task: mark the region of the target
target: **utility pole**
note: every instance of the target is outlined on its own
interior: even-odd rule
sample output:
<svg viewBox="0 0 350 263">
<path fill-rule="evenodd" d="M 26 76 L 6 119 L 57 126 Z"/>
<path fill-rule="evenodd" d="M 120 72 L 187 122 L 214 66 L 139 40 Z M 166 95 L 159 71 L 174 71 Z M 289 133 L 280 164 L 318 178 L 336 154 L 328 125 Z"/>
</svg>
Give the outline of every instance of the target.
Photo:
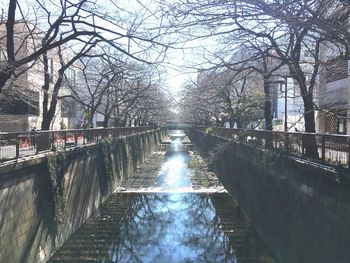
<svg viewBox="0 0 350 263">
<path fill-rule="evenodd" d="M 284 118 L 285 116 L 284 127 L 284 131 L 286 132 L 288 131 L 287 120 L 287 115 L 288 117 L 287 110 L 287 101 L 288 103 L 287 96 L 287 78 L 285 75 L 284 79 L 285 91 L 285 114 Z"/>
</svg>

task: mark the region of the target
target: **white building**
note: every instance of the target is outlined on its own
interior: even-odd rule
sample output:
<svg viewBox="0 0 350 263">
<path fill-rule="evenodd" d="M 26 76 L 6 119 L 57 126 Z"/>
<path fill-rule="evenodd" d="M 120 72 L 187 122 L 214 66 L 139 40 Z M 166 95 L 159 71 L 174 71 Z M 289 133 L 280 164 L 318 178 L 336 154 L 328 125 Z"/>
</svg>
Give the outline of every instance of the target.
<svg viewBox="0 0 350 263">
<path fill-rule="evenodd" d="M 271 84 L 271 110 L 273 118 L 273 130 L 284 131 L 285 113 L 285 104 L 287 107 L 287 125 L 288 131 L 304 131 L 304 123 L 303 112 L 304 110 L 302 97 L 300 96 L 300 92 L 298 84 L 295 80 L 290 77 L 284 77 L 278 79 Z"/>
<path fill-rule="evenodd" d="M 15 132 L 28 131 L 35 127 L 40 130 L 42 120 L 44 92 L 42 88 L 44 81 L 44 65 L 41 58 L 17 69 L 17 73 L 24 71 L 19 76 L 8 81 L 0 97 L 0 132 Z M 40 41 L 40 31 L 35 35 L 37 39 L 28 38 L 28 30 L 27 26 L 31 23 L 18 22 L 15 27 L 16 40 L 15 45 L 17 59 L 27 56 L 29 52 L 32 53 L 35 49 L 36 42 Z M 51 125 L 50 129 L 59 129 L 63 127 L 72 128 L 76 127 L 75 104 L 73 101 L 65 102 L 59 101 L 56 108 L 56 112 Z M 57 72 L 60 67 L 59 58 L 56 50 L 52 50 L 48 52 L 48 62 L 50 77 L 50 83 L 49 98 L 54 84 L 57 79 Z M 0 38 L 0 67 L 6 63 L 6 38 Z M 75 74 L 70 69 L 66 72 L 68 81 L 75 81 Z M 0 24 L 0 35 L 6 35 L 5 24 Z M 63 86 L 60 90 L 60 95 L 69 93 L 68 89 Z"/>
</svg>

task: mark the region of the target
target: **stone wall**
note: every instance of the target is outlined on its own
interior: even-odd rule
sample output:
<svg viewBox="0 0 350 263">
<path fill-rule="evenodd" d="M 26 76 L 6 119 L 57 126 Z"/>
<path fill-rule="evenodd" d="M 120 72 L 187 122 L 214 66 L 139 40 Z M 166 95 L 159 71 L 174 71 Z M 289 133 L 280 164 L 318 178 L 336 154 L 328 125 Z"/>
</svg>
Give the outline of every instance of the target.
<svg viewBox="0 0 350 263">
<path fill-rule="evenodd" d="M 225 186 L 237 200 L 240 206 L 251 220 L 260 237 L 267 243 L 280 263 L 310 263 L 349 262 L 350 254 L 348 247 L 350 243 L 350 186 L 347 172 L 305 161 L 291 158 L 279 153 L 263 150 L 247 144 L 231 142 L 221 138 L 196 131 L 192 131 L 191 136 L 192 141 L 200 152 L 212 161 L 211 166 Z"/>
<path fill-rule="evenodd" d="M 148 155 L 155 150 L 162 136 L 161 131 L 142 133 L 112 140 L 104 140 L 103 142 L 70 149 L 64 152 L 53 152 L 0 165 L 0 262 L 12 263 L 23 262 L 45 262 L 86 220 L 113 191 L 144 159 Z"/>
</svg>

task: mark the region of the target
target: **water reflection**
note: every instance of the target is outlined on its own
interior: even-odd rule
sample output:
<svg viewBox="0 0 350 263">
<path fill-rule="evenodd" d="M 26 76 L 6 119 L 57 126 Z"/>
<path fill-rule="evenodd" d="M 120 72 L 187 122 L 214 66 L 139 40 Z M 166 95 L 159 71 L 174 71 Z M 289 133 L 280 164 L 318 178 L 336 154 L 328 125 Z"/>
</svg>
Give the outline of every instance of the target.
<svg viewBox="0 0 350 263">
<path fill-rule="evenodd" d="M 191 159 L 189 152 L 184 148 L 183 141 L 185 134 L 181 131 L 174 131 L 170 136 L 172 140 L 166 152 L 164 162 L 162 166 L 154 183 L 154 187 L 162 187 L 162 188 L 173 192 L 176 191 L 183 191 L 187 189 L 190 190 L 191 188 L 191 183 L 189 173 L 190 172 L 187 166 Z"/>
<path fill-rule="evenodd" d="M 173 156 L 167 159 L 161 168 L 160 172 L 155 180 L 155 186 L 160 186 L 163 188 L 174 191 L 175 190 L 181 190 L 178 188 L 187 187 L 191 187 L 191 184 L 189 176 L 183 176 L 188 173 L 187 162 L 185 162 L 186 157 L 179 155 L 177 156 Z"/>
<path fill-rule="evenodd" d="M 184 193 L 184 189 L 191 189 L 190 172 L 187 165 L 191 158 L 182 143 L 184 137 L 178 132 L 173 138 L 154 184 L 159 187 L 167 189 L 168 193 L 150 193 L 146 194 L 126 193 L 115 194 L 104 203 L 100 209 L 100 214 L 90 219 L 57 254 L 52 260 L 52 262 L 129 262 L 151 262 L 156 263 L 177 262 L 271 262 L 258 259 L 265 253 L 265 248 L 262 248 L 250 226 L 240 212 L 236 203 L 235 204 L 226 192 L 215 195 L 204 194 Z M 231 244 L 235 244 L 235 251 Z M 131 203 L 130 198 L 134 198 Z"/>
<path fill-rule="evenodd" d="M 169 137 L 173 139 L 174 138 L 185 138 L 186 135 L 184 131 L 182 130 L 173 130 L 169 133 Z"/>
<path fill-rule="evenodd" d="M 204 195 L 186 194 L 174 194 L 170 195 L 162 194 L 149 194 L 140 196 L 133 204 L 132 208 L 128 214 L 123 218 L 119 233 L 116 234 L 115 239 L 109 246 L 108 255 L 110 261 L 117 262 L 236 262 L 234 253 L 228 241 L 220 227 L 213 205 L 208 197 Z"/>
<path fill-rule="evenodd" d="M 123 218 L 119 233 L 109 247 L 109 259 L 115 262 L 231 262 L 236 262 L 236 258 L 228 240 L 221 229 L 211 200 L 206 195 L 186 194 L 149 194 L 138 197 L 127 216 Z M 184 136 L 184 132 L 178 131 L 173 134 L 171 143 L 167 151 L 165 161 L 155 182 L 156 186 L 164 187 L 172 191 L 191 186 L 187 164 L 190 160 L 190 156 L 183 147 L 182 143 Z"/>
<path fill-rule="evenodd" d="M 188 154 L 183 143 L 183 137 L 173 137 L 170 139 L 172 139 L 170 144 L 165 155 L 165 158 L 168 158 L 169 156 L 176 155 L 185 155 L 186 153 Z"/>
</svg>

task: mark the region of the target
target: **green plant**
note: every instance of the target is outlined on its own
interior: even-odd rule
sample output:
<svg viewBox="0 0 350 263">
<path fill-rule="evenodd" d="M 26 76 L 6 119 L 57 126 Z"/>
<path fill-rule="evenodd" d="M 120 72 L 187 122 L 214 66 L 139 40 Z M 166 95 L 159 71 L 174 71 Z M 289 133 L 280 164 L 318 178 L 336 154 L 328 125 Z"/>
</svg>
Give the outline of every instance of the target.
<svg viewBox="0 0 350 263">
<path fill-rule="evenodd" d="M 65 152 L 56 152 L 56 151 L 48 156 L 47 162 L 48 166 L 49 178 L 50 188 L 52 192 L 54 204 L 55 218 L 56 223 L 63 223 L 63 217 L 65 206 L 65 195 L 64 186 L 65 184 L 64 175 L 67 165 Z"/>
<path fill-rule="evenodd" d="M 63 130 L 67 129 L 67 127 L 63 119 L 61 119 L 60 124 L 60 129 Z"/>
<path fill-rule="evenodd" d="M 128 153 L 127 148 L 128 143 L 125 137 L 120 137 L 122 138 L 118 138 L 115 143 L 115 156 L 117 156 L 118 169 L 121 174 L 123 175 L 127 173 L 128 163 Z"/>
<path fill-rule="evenodd" d="M 204 132 L 206 133 L 204 134 L 213 134 L 213 129 L 211 127 L 207 127 L 209 128 L 206 128 Z"/>
<path fill-rule="evenodd" d="M 132 159 L 133 168 L 136 169 L 138 165 L 142 159 L 143 154 L 142 151 L 141 139 L 141 135 L 142 134 L 138 133 L 131 136 L 127 139 L 128 143 L 133 151 L 130 152 Z"/>
<path fill-rule="evenodd" d="M 278 163 L 282 157 L 283 156 L 285 156 L 285 152 L 282 151 L 284 150 L 277 149 L 271 150 L 267 149 L 263 149 L 262 151 L 261 149 L 262 156 L 262 160 L 265 165 L 274 165 Z"/>
<path fill-rule="evenodd" d="M 104 138 L 100 143 L 102 151 L 103 156 L 103 160 L 105 169 L 105 174 L 107 178 L 108 183 L 111 184 L 113 181 L 113 175 L 112 156 L 112 141 L 107 138 Z"/>
</svg>

